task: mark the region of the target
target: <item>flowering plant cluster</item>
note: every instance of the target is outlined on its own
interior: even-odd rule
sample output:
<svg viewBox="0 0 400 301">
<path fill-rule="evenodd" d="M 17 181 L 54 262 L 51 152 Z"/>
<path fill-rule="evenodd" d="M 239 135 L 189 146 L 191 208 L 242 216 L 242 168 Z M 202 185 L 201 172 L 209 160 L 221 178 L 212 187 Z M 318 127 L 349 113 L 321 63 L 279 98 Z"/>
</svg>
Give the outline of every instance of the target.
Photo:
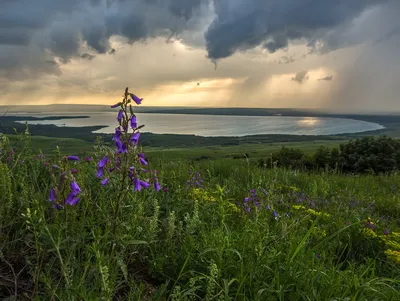
<svg viewBox="0 0 400 301">
<path fill-rule="evenodd" d="M 117 185 L 121 184 L 120 191 L 126 191 L 132 187 L 134 191 L 140 191 L 143 189 L 148 189 L 152 185 L 155 191 L 159 191 L 161 187 L 158 180 L 158 172 L 145 169 L 148 165 L 148 161 L 143 153 L 138 148 L 140 133 L 139 131 L 144 125 L 138 126 L 137 119 L 133 109 L 132 102 L 140 105 L 143 99 L 129 92 L 127 87 L 121 101 L 111 106 L 111 108 L 119 108 L 117 119 L 118 124 L 112 139 L 115 144 L 115 149 L 104 154 L 97 164 L 96 176 L 100 181 L 102 187 L 113 183 Z M 49 201 L 53 203 L 53 207 L 59 209 L 63 208 L 63 205 L 68 205 L 74 206 L 79 202 L 81 190 L 74 176 L 78 171 L 74 168 L 68 169 L 66 164 L 62 169 L 58 165 L 53 165 L 57 169 L 65 170 L 59 174 L 59 183 L 50 189 Z M 65 191 L 66 184 L 66 180 L 69 180 L 70 191 L 64 200 L 63 204 L 60 203 L 60 193 Z M 65 161 L 80 161 L 79 157 L 75 156 L 68 156 Z M 84 159 L 88 162 L 92 161 L 91 156 Z"/>
</svg>

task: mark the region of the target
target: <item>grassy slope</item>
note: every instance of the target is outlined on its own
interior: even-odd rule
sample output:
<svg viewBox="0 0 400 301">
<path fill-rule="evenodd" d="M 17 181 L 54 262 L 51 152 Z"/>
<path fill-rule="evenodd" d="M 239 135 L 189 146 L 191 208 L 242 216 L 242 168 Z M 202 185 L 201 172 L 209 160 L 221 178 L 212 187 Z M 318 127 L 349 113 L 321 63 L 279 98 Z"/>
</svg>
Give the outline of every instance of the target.
<svg viewBox="0 0 400 301">
<path fill-rule="evenodd" d="M 25 165 L 15 166 L 9 179 L 8 172 L 0 173 L 0 184 L 4 189 L 0 199 L 0 237 L 3 244 L 2 252 L 9 265 L 0 260 L 0 268 L 3 284 L 0 288 L 0 297 L 13 294 L 13 276 L 10 264 L 18 274 L 24 266 L 20 276 L 19 300 L 23 300 L 22 294 L 41 296 L 41 300 L 70 300 L 72 295 L 77 300 L 98 300 L 100 295 L 109 300 L 148 300 L 212 300 L 206 297 L 221 294 L 224 300 L 348 300 L 399 300 L 400 268 L 383 253 L 389 248 L 383 242 L 385 229 L 390 228 L 389 238 L 393 239 L 392 231 L 399 232 L 400 204 L 399 176 L 344 176 L 326 173 L 318 175 L 284 170 L 261 170 L 240 160 L 210 160 L 197 163 L 194 168 L 200 172 L 205 189 L 192 189 L 187 185 L 189 164 L 181 160 L 152 160 L 151 167 L 160 170 L 160 181 L 170 190 L 156 193 L 150 190 L 128 193 L 122 202 L 118 220 L 114 216 L 121 183 L 115 177 L 103 188 L 95 177 L 95 162 L 70 162 L 69 166 L 77 169 L 76 179 L 83 190 L 80 203 L 63 211 L 53 211 L 46 200 L 52 180 L 49 170 L 37 161 L 25 160 Z M 236 201 L 241 207 L 251 188 L 256 189 L 262 205 L 259 213 L 246 214 L 236 207 Z M 377 227 L 376 232 L 365 231 L 365 221 L 369 216 Z M 304 205 L 305 209 L 295 209 L 295 205 Z M 276 210 L 279 217 L 274 218 L 272 210 Z M 193 299 L 184 299 L 183 294 L 190 295 Z M 265 189 L 266 196 L 258 187 Z M 223 194 L 218 186 L 224 187 Z"/>
</svg>

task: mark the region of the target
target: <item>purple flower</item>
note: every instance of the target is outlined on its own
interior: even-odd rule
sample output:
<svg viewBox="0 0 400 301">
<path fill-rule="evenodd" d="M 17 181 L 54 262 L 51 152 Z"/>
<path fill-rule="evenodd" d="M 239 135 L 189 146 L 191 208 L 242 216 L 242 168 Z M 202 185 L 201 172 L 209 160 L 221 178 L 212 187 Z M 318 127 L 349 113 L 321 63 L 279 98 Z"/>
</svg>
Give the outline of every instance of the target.
<svg viewBox="0 0 400 301">
<path fill-rule="evenodd" d="M 135 145 L 137 145 L 140 135 L 140 134 L 141 133 L 137 132 L 133 134 L 130 140 L 130 142 L 134 144 Z"/>
<path fill-rule="evenodd" d="M 384 231 L 384 235 L 388 235 L 389 233 L 389 229 L 387 229 Z"/>
<path fill-rule="evenodd" d="M 73 201 L 76 196 L 77 195 L 73 192 L 69 193 L 69 194 L 65 200 L 65 204 L 70 205 L 72 201 Z"/>
<path fill-rule="evenodd" d="M 117 103 L 111 106 L 111 108 L 115 108 L 121 105 L 121 102 L 120 102 L 118 103 Z"/>
<path fill-rule="evenodd" d="M 78 197 L 74 197 L 69 203 L 69 205 L 74 206 L 77 204 L 80 198 Z"/>
<path fill-rule="evenodd" d="M 51 202 L 56 200 L 56 193 L 54 188 L 51 188 L 50 190 L 49 201 Z"/>
<path fill-rule="evenodd" d="M 93 159 L 89 156 L 88 156 L 84 159 L 88 162 L 91 162 L 92 160 Z"/>
<path fill-rule="evenodd" d="M 73 168 L 71 170 L 72 175 L 73 174 L 77 174 L 78 173 L 77 169 Z"/>
<path fill-rule="evenodd" d="M 71 185 L 71 189 L 73 193 L 78 194 L 82 191 L 81 190 L 78 184 L 74 181 L 72 181 L 70 187 Z"/>
<path fill-rule="evenodd" d="M 143 188 L 148 189 L 150 185 L 148 182 L 140 180 L 140 184 Z"/>
<path fill-rule="evenodd" d="M 164 189 L 164 192 L 168 192 L 168 187 L 164 187 L 163 191 Z"/>
<path fill-rule="evenodd" d="M 98 166 L 100 168 L 104 168 L 104 167 L 107 163 L 107 158 L 108 160 L 107 156 L 105 156 L 99 161 Z"/>
<path fill-rule="evenodd" d="M 112 139 L 112 140 L 116 141 L 120 141 L 120 138 L 122 133 L 120 129 L 121 128 L 116 128 L 115 131 L 115 133 Z"/>
<path fill-rule="evenodd" d="M 79 161 L 79 157 L 77 156 L 69 156 L 66 158 L 70 161 Z"/>
<path fill-rule="evenodd" d="M 122 120 L 123 116 L 123 110 L 120 110 L 118 114 L 117 119 L 119 122 Z"/>
<path fill-rule="evenodd" d="M 159 192 L 158 191 L 162 188 L 161 187 L 158 181 L 156 180 L 154 183 L 154 187 L 155 191 Z"/>
<path fill-rule="evenodd" d="M 130 119 L 131 128 L 133 129 L 137 128 L 137 123 L 136 116 L 132 116 L 131 121 Z"/>
<path fill-rule="evenodd" d="M 146 160 L 145 159 L 140 157 L 139 160 L 141 164 L 145 166 L 146 165 L 148 164 Z"/>
<path fill-rule="evenodd" d="M 107 183 L 109 179 L 107 178 L 105 178 L 101 183 L 102 187 L 103 186 Z"/>
<path fill-rule="evenodd" d="M 138 97 L 134 94 L 130 93 L 130 95 L 133 101 L 136 101 L 134 102 L 138 105 L 140 105 L 143 99 Z"/>
<path fill-rule="evenodd" d="M 134 182 L 134 190 L 136 191 L 140 191 L 141 189 L 142 188 L 140 179 L 136 178 Z"/>
<path fill-rule="evenodd" d="M 118 149 L 117 152 L 120 154 L 129 152 L 128 151 L 128 149 L 126 143 L 121 143 L 119 146 L 119 144 L 117 145 Z"/>
<path fill-rule="evenodd" d="M 98 168 L 97 173 L 97 175 L 95 175 L 99 178 L 102 178 L 103 176 L 103 168 Z"/>
<path fill-rule="evenodd" d="M 274 209 L 273 213 L 273 217 L 276 218 L 278 217 L 278 215 L 276 211 Z"/>
<path fill-rule="evenodd" d="M 52 168 L 55 169 L 59 169 L 60 167 L 59 166 L 54 164 L 53 166 L 52 164 Z"/>
</svg>

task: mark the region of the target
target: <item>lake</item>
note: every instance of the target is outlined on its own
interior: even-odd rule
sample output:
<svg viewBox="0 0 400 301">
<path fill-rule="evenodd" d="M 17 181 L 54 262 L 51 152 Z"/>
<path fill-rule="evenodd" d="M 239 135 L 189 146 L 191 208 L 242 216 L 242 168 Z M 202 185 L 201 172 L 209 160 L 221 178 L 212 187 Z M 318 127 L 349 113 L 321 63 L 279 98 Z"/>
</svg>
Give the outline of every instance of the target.
<svg viewBox="0 0 400 301">
<path fill-rule="evenodd" d="M 330 135 L 348 133 L 354 133 L 382 129 L 385 127 L 375 123 L 357 120 L 340 118 L 320 117 L 299 117 L 277 116 L 237 116 L 203 115 L 167 114 L 143 113 L 137 113 L 137 119 L 139 124 L 144 124 L 143 132 L 151 132 L 157 134 L 192 134 L 202 136 L 244 136 L 249 135 L 272 134 L 311 135 Z M 82 116 L 89 116 L 89 118 L 85 118 L 52 120 L 30 121 L 29 124 L 54 124 L 58 126 L 80 127 L 85 126 L 105 126 L 97 133 L 113 133 L 117 124 L 115 112 L 101 112 L 97 113 L 82 113 Z M 33 114 L 34 117 L 56 116 L 58 115 L 40 114 Z M 69 114 L 61 113 L 65 116 L 71 115 L 78 116 L 81 114 L 74 113 Z"/>
</svg>

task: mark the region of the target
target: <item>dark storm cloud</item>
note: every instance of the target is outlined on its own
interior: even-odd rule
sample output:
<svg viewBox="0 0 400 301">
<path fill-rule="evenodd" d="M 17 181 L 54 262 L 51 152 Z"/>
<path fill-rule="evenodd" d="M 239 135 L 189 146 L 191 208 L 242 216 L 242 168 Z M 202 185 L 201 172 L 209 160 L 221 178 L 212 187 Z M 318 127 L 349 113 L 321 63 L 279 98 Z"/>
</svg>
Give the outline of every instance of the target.
<svg viewBox="0 0 400 301">
<path fill-rule="evenodd" d="M 338 27 L 351 21 L 372 5 L 385 4 L 391 0 L 270 0 L 214 0 L 216 17 L 205 33 L 208 55 L 212 59 L 219 59 L 231 56 L 236 51 L 249 49 L 261 45 L 272 53 L 280 49 L 288 47 L 289 41 L 302 38 L 306 39 L 311 47 L 317 47 L 317 42 L 324 39 L 325 34 Z M 339 44 L 334 47 L 339 48 Z"/>
<path fill-rule="evenodd" d="M 298 39 L 305 39 L 310 47 L 325 52 L 343 47 L 362 40 L 357 38 L 357 33 L 351 35 L 345 30 L 351 21 L 371 7 L 399 0 L 204 0 L 43 0 L 0 0 L 0 75 L 15 77 L 40 73 L 60 74 L 58 63 L 68 63 L 71 59 L 90 52 L 115 54 L 116 50 L 112 48 L 110 38 L 114 36 L 122 36 L 128 43 L 143 42 L 156 37 L 174 38 L 179 36 L 195 47 L 201 47 L 205 41 L 209 59 L 216 60 L 230 56 L 237 51 L 246 50 L 260 45 L 272 53 L 289 47 L 289 42 Z M 203 25 L 205 11 L 211 17 L 210 22 Z M 199 23 L 205 33 L 199 35 Z M 57 64 L 45 63 L 46 61 L 57 62 Z"/>
<path fill-rule="evenodd" d="M 164 36 L 169 37 L 179 33 L 190 27 L 191 20 L 198 11 L 202 3 L 206 4 L 207 0 L 139 0 L 133 1 L 115 0 L 0 0 L 0 74 L 4 76 L 30 74 L 34 73 L 37 68 L 37 62 L 55 61 L 51 58 L 57 58 L 60 63 L 67 63 L 72 58 L 81 56 L 82 45 L 86 45 L 91 49 L 99 53 L 116 53 L 110 44 L 110 37 L 115 35 L 125 37 L 130 44 L 139 41 L 145 41 L 149 38 Z M 58 67 L 53 64 L 45 64 L 48 66 L 38 68 L 40 73 L 51 65 L 49 73 L 54 73 Z M 15 56 L 21 55 L 21 60 Z M 92 57 L 84 56 L 87 60 Z"/>
</svg>

